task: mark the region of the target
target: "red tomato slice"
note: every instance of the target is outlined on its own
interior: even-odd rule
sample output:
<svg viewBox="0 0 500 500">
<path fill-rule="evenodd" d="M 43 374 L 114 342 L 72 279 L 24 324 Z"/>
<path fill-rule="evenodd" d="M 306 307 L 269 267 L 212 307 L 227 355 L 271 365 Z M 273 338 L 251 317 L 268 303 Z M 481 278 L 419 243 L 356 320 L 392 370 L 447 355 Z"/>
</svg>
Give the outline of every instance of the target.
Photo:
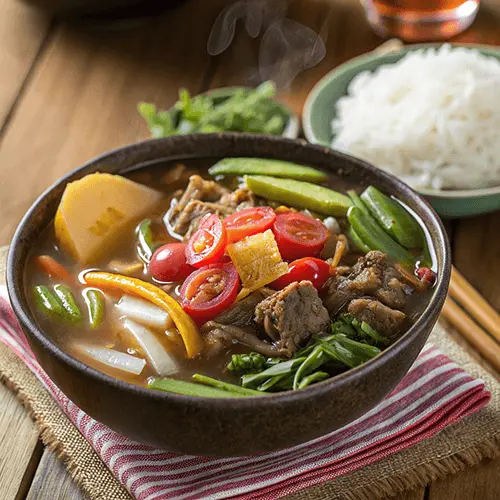
<svg viewBox="0 0 500 500">
<path fill-rule="evenodd" d="M 287 261 L 291 261 L 303 257 L 319 255 L 326 241 L 329 236 L 329 232 L 322 222 L 314 218 L 301 213 L 289 212 L 277 216 L 273 230 L 282 258 Z"/>
<path fill-rule="evenodd" d="M 312 257 L 306 257 L 294 261 L 289 264 L 289 272 L 268 285 L 275 290 L 280 290 L 292 283 L 295 282 L 304 280 L 311 281 L 314 287 L 318 290 L 322 288 L 324 284 L 330 276 L 330 267 L 328 263 L 320 259 Z"/>
<path fill-rule="evenodd" d="M 186 313 L 199 325 L 201 325 L 214 318 L 226 309 L 235 301 L 239 287 L 239 276 L 233 264 L 228 263 L 226 264 L 214 264 L 208 265 L 197 270 L 190 275 L 182 285 L 180 290 L 181 304 Z"/>
<path fill-rule="evenodd" d="M 276 215 L 272 207 L 263 207 L 247 208 L 228 216 L 224 219 L 224 223 L 227 233 L 228 243 L 235 242 L 252 235 L 264 232 L 272 227 L 276 219 Z"/>
<path fill-rule="evenodd" d="M 148 266 L 149 271 L 154 279 L 161 282 L 174 282 L 184 280 L 195 269 L 186 262 L 186 243 L 170 243 L 162 246 L 155 251 Z"/>
<path fill-rule="evenodd" d="M 187 263 L 197 268 L 220 261 L 224 255 L 227 240 L 226 231 L 220 218 L 214 214 L 210 214 L 202 220 L 196 232 L 192 235 L 187 244 L 186 253 Z"/>
</svg>

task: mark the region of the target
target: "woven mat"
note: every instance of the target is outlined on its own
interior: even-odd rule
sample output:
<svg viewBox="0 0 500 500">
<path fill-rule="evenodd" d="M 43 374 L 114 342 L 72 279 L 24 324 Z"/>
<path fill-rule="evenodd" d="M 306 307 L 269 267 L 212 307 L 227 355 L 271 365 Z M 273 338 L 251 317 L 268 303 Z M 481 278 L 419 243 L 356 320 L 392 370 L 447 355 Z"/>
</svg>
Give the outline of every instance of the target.
<svg viewBox="0 0 500 500">
<path fill-rule="evenodd" d="M 497 379 L 474 361 L 450 336 L 441 326 L 437 326 L 431 335 L 430 341 L 474 377 L 483 379 L 492 396 L 490 403 L 482 410 L 447 428 L 438 434 L 408 449 L 349 474 L 290 495 L 287 499 L 302 500 L 344 499 L 349 500 L 370 500 L 396 495 L 404 490 L 417 488 L 445 475 L 458 472 L 468 466 L 476 465 L 482 458 L 500 457 L 500 384 Z M 70 422 L 32 373 L 5 345 L 0 343 L 0 379 L 14 392 L 29 412 L 40 431 L 43 442 L 62 459 L 70 475 L 91 499 L 106 500 L 130 499 L 129 495 L 105 466 L 90 445 Z M 0 249 L 0 282 L 4 281 L 6 246 Z"/>
</svg>

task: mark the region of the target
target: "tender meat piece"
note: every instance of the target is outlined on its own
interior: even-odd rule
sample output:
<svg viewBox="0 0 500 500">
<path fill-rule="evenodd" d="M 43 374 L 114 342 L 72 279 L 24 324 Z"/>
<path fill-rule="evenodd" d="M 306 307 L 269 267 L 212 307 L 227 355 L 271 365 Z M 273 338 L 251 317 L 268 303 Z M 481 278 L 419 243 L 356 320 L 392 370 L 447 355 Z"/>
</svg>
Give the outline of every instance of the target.
<svg viewBox="0 0 500 500">
<path fill-rule="evenodd" d="M 253 318 L 256 306 L 266 298 L 275 293 L 274 290 L 267 288 L 262 288 L 253 292 L 247 297 L 235 303 L 228 309 L 218 316 L 216 318 L 216 322 L 227 325 L 246 326 L 253 324 Z"/>
<path fill-rule="evenodd" d="M 212 321 L 208 321 L 202 328 L 202 333 L 204 337 L 206 355 L 210 357 L 215 355 L 230 347 L 234 342 L 238 342 L 249 347 L 254 351 L 270 357 L 287 355 L 285 352 L 258 338 L 255 332 L 232 325 L 225 325 Z"/>
<path fill-rule="evenodd" d="M 391 308 L 374 299 L 368 298 L 353 299 L 348 306 L 348 312 L 360 321 L 364 321 L 379 332 L 382 335 L 390 337 L 398 333 L 401 329 L 405 321 L 407 316 L 402 312 Z"/>
<path fill-rule="evenodd" d="M 366 295 L 375 297 L 390 307 L 400 309 L 404 308 L 408 295 L 412 292 L 412 288 L 400 282 L 401 274 L 390 264 L 385 253 L 377 251 L 371 251 L 359 259 L 351 269 L 349 275 L 341 274 L 330 278 L 326 284 L 326 292 L 324 298 L 324 303 L 331 315 L 338 313 L 347 303 L 356 298 Z"/>
<path fill-rule="evenodd" d="M 257 324 L 261 325 L 272 340 L 276 342 L 276 347 L 285 351 L 288 356 L 293 355 L 301 345 L 305 344 L 311 336 L 328 330 L 330 323 L 329 315 L 311 282 L 306 281 L 292 283 L 280 291 L 274 294 L 258 304 L 255 313 L 255 320 Z"/>
<path fill-rule="evenodd" d="M 238 211 L 243 209 L 252 207 L 256 206 L 256 202 L 255 195 L 250 191 L 246 188 L 239 188 L 235 190 L 222 195 L 218 202 L 221 205 L 234 209 L 234 211 Z"/>
</svg>

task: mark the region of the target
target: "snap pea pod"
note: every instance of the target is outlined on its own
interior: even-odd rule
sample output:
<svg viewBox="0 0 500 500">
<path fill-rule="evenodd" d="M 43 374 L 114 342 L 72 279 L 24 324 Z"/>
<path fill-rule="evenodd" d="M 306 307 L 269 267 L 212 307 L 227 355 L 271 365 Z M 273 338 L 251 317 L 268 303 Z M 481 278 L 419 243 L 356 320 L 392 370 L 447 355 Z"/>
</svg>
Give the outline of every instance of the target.
<svg viewBox="0 0 500 500">
<path fill-rule="evenodd" d="M 247 175 L 261 175 L 293 179 L 317 183 L 325 182 L 328 178 L 327 174 L 316 169 L 284 161 L 269 159 L 236 157 L 238 158 L 226 158 L 218 162 L 209 169 L 209 174 L 214 176 L 219 175 L 236 175 L 240 176 Z"/>
<path fill-rule="evenodd" d="M 141 222 L 137 228 L 138 249 L 140 257 L 148 263 L 154 252 L 154 247 L 153 234 L 151 226 L 152 222 L 151 219 L 146 219 Z"/>
<path fill-rule="evenodd" d="M 348 197 L 342 194 L 325 187 L 293 179 L 287 179 L 257 175 L 250 175 L 245 177 L 246 183 L 249 189 L 259 196 L 272 200 L 278 201 L 286 205 L 306 209 L 326 215 L 339 216 L 345 216 L 352 203 Z"/>
<path fill-rule="evenodd" d="M 56 296 L 45 286 L 40 285 L 34 287 L 33 292 L 37 309 L 41 312 L 48 317 L 60 319 L 65 319 L 65 311 L 62 304 Z"/>
<path fill-rule="evenodd" d="M 61 303 L 65 313 L 65 319 L 69 322 L 74 323 L 79 323 L 82 319 L 82 314 L 77 304 L 71 291 L 67 286 L 62 284 L 54 285 L 54 290 Z"/>
<path fill-rule="evenodd" d="M 244 396 L 249 396 L 262 395 L 261 392 L 239 386 L 199 374 L 194 374 L 192 377 L 193 380 L 201 384 L 209 386 L 232 393 Z"/>
<path fill-rule="evenodd" d="M 88 307 L 89 317 L 90 324 L 92 328 L 98 328 L 102 323 L 104 319 L 105 307 L 105 302 L 104 295 L 98 290 L 91 289 L 86 291 L 84 296 Z"/>
<path fill-rule="evenodd" d="M 223 398 L 242 397 L 241 395 L 204 385 L 174 379 L 165 378 L 161 379 L 154 379 L 147 384 L 149 388 L 168 392 L 190 396 L 218 398 Z"/>
<path fill-rule="evenodd" d="M 361 199 L 368 208 L 370 212 L 377 222 L 393 239 L 406 248 L 423 248 L 425 240 L 424 234 L 422 229 L 414 217 L 397 201 L 381 192 L 373 186 L 369 186 L 361 195 Z"/>
<path fill-rule="evenodd" d="M 403 247 L 389 236 L 375 221 L 372 217 L 356 207 L 350 207 L 348 214 L 348 221 L 361 239 L 371 250 L 378 250 L 385 253 L 394 261 L 410 268 L 414 268 L 415 262 L 414 257 Z"/>
<path fill-rule="evenodd" d="M 353 245 L 359 250 L 366 254 L 370 251 L 370 249 L 363 241 L 350 225 L 346 232 L 347 236 Z"/>
<path fill-rule="evenodd" d="M 362 210 L 365 213 L 369 213 L 367 208 L 365 204 L 363 202 L 358 194 L 354 190 L 350 190 L 346 192 L 352 202 L 353 206 L 355 206 Z"/>
</svg>

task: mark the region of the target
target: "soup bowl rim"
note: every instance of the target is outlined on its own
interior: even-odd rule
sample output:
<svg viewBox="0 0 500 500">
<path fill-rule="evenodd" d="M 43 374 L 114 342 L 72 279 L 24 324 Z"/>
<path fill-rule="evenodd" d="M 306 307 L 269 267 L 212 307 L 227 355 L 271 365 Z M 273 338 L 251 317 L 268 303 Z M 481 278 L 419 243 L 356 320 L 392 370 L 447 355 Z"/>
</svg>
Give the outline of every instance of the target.
<svg viewBox="0 0 500 500">
<path fill-rule="evenodd" d="M 108 375 L 88 365 L 71 355 L 59 346 L 37 323 L 29 307 L 24 285 L 25 260 L 20 266 L 18 255 L 25 229 L 30 223 L 46 196 L 55 189 L 72 181 L 73 177 L 89 170 L 94 164 L 136 148 L 145 147 L 150 144 L 187 139 L 188 135 L 147 140 L 117 148 L 91 159 L 81 166 L 72 170 L 61 177 L 41 194 L 28 210 L 19 224 L 9 250 L 7 264 L 7 287 L 13 309 L 21 325 L 31 333 L 43 347 L 70 367 L 114 388 L 135 393 L 151 399 L 161 400 L 170 399 L 196 407 L 208 408 L 223 405 L 244 408 L 253 407 L 258 400 L 259 405 L 278 405 L 282 403 L 319 398 L 334 386 L 348 386 L 360 377 L 382 365 L 391 357 L 398 356 L 414 339 L 422 334 L 428 329 L 429 323 L 440 311 L 445 299 L 450 277 L 451 269 L 450 247 L 445 230 L 437 214 L 428 202 L 403 182 L 392 175 L 375 167 L 364 161 L 320 145 L 314 145 L 302 140 L 237 133 L 218 133 L 214 134 L 192 134 L 191 137 L 202 136 L 209 141 L 220 137 L 233 138 L 236 142 L 240 139 L 263 140 L 270 142 L 285 142 L 310 148 L 332 154 L 369 171 L 392 185 L 396 185 L 405 197 L 413 199 L 437 232 L 438 237 L 432 240 L 433 251 L 441 246 L 442 262 L 438 270 L 437 284 L 427 305 L 416 321 L 398 340 L 375 357 L 359 366 L 320 382 L 299 390 L 236 398 L 216 398 L 184 395 L 156 390 L 130 383 Z M 115 173 L 123 173 L 132 169 L 118 169 Z"/>
</svg>

